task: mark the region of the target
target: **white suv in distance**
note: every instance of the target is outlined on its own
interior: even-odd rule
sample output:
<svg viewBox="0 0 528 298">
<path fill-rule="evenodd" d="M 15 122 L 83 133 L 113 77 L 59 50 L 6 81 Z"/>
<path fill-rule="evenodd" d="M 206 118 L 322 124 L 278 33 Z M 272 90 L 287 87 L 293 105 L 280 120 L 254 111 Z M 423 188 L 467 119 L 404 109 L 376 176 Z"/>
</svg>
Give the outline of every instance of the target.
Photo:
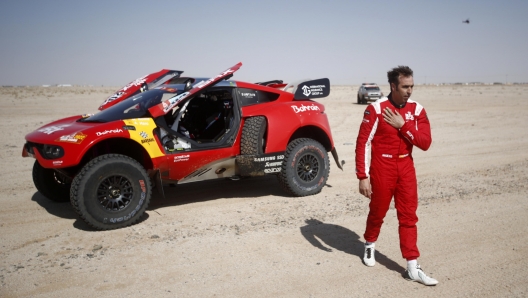
<svg viewBox="0 0 528 298">
<path fill-rule="evenodd" d="M 374 102 L 382 97 L 383 97 L 383 93 L 381 91 L 379 87 L 376 83 L 363 83 L 358 90 L 357 101 L 358 104 L 366 104 L 369 102 Z"/>
</svg>

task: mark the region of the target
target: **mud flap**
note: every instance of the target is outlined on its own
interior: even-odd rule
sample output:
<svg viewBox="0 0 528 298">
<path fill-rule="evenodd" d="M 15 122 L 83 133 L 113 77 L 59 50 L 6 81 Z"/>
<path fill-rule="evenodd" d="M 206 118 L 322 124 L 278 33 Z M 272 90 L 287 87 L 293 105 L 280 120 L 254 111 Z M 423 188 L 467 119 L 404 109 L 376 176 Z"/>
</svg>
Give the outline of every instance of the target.
<svg viewBox="0 0 528 298">
<path fill-rule="evenodd" d="M 339 160 L 338 156 L 335 146 L 331 151 L 333 157 L 339 169 L 343 170 L 343 166 L 345 163 L 345 162 L 343 159 L 340 163 Z"/>
<path fill-rule="evenodd" d="M 161 177 L 161 172 L 158 170 L 157 170 L 154 175 L 155 185 L 158 191 L 158 192 L 162 198 L 165 198 L 163 187 L 163 185 Z"/>
<path fill-rule="evenodd" d="M 282 168 L 282 164 L 284 159 L 284 152 L 278 152 L 274 153 L 258 155 L 240 155 L 236 156 L 236 165 L 238 169 L 240 176 L 253 177 L 258 176 L 262 176 L 270 174 L 276 174 L 280 172 Z"/>
</svg>

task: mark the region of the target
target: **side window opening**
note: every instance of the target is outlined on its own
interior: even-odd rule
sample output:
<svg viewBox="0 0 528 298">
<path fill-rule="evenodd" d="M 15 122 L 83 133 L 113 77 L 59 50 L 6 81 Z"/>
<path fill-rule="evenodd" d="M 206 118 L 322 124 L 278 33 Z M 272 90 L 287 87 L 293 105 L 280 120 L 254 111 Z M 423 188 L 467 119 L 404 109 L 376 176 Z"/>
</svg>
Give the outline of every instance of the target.
<svg viewBox="0 0 528 298">
<path fill-rule="evenodd" d="M 229 136 L 235 130 L 236 115 L 234 109 L 232 88 L 214 88 L 201 93 L 197 95 L 168 113 L 173 122 L 170 124 L 166 121 L 171 130 L 178 132 L 183 139 L 169 133 L 161 138 L 167 152 L 172 152 L 182 150 L 188 150 L 197 146 L 199 148 L 207 144 L 214 146 L 225 143 Z"/>
</svg>

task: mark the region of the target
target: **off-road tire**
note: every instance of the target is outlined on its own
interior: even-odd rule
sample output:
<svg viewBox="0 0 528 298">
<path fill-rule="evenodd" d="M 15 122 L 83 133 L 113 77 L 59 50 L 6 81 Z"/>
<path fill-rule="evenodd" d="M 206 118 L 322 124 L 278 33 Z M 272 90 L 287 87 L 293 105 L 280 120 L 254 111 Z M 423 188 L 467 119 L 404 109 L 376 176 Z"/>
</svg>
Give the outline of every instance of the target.
<svg viewBox="0 0 528 298">
<path fill-rule="evenodd" d="M 71 179 L 67 178 L 56 171 L 52 169 L 48 169 L 41 166 L 38 161 L 35 161 L 32 172 L 33 181 L 35 186 L 39 192 L 47 198 L 53 201 L 60 202 L 66 202 L 70 200 Z"/>
<path fill-rule="evenodd" d="M 265 136 L 267 125 L 266 118 L 262 116 L 255 117 L 251 117 L 246 119 L 242 130 L 241 141 L 241 155 L 258 155 L 264 153 L 265 145 Z"/>
<path fill-rule="evenodd" d="M 362 103 L 360 99 L 360 97 L 358 94 L 357 99 L 357 104 L 361 104 Z"/>
<path fill-rule="evenodd" d="M 108 154 L 97 157 L 84 166 L 72 182 L 70 197 L 71 204 L 75 210 L 86 223 L 97 230 L 107 230 L 125 227 L 136 223 L 144 213 L 150 201 L 152 184 L 149 177 L 143 166 L 133 159 L 127 156 L 116 154 Z"/>
<path fill-rule="evenodd" d="M 296 139 L 289 143 L 285 155 L 281 171 L 278 175 L 279 184 L 285 191 L 294 196 L 305 196 L 319 193 L 325 184 L 328 178 L 330 170 L 329 157 L 324 147 L 318 142 L 312 139 L 304 138 Z"/>
</svg>

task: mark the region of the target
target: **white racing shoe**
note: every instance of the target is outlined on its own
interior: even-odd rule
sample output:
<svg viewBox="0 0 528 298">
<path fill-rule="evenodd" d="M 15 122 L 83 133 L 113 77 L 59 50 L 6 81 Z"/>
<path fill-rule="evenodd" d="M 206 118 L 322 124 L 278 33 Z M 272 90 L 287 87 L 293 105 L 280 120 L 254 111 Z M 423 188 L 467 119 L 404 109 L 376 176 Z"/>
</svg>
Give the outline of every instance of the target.
<svg viewBox="0 0 528 298">
<path fill-rule="evenodd" d="M 375 259 L 375 243 L 374 243 L 367 245 L 365 243 L 365 250 L 364 254 L 363 261 L 365 265 L 370 267 L 374 266 L 376 262 Z"/>
<path fill-rule="evenodd" d="M 431 277 L 428 277 L 425 273 L 421 268 L 420 265 L 416 265 L 416 267 L 414 268 L 408 268 L 406 271 L 405 278 L 408 280 L 418 282 L 428 286 L 432 286 L 438 284 L 437 280 Z"/>
</svg>

